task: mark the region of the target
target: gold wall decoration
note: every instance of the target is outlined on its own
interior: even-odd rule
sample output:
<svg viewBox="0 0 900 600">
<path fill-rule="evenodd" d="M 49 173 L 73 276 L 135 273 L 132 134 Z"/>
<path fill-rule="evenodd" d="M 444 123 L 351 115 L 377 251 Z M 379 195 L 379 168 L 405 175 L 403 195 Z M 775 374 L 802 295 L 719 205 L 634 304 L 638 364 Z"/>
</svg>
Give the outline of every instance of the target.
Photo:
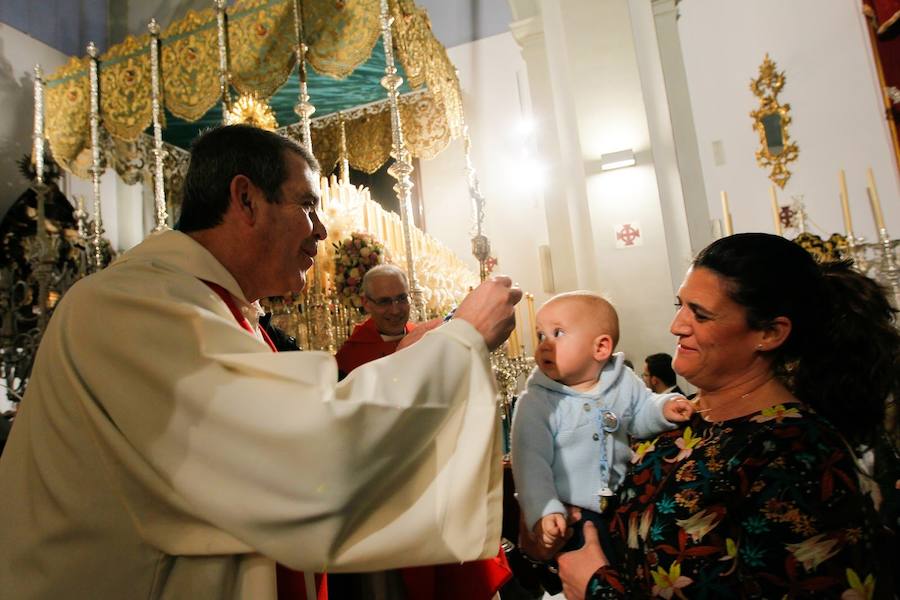
<svg viewBox="0 0 900 600">
<path fill-rule="evenodd" d="M 770 169 L 769 179 L 783 189 L 792 174 L 786 166 L 798 158 L 798 145 L 790 140 L 788 126 L 791 122 L 790 105 L 779 101 L 778 97 L 785 84 L 785 73 L 776 71 L 776 66 L 767 53 L 759 69 L 759 77 L 751 81 L 750 89 L 759 100 L 760 106 L 750 113 L 754 128 L 760 136 L 760 148 L 755 154 L 758 164 L 765 169 Z"/>
</svg>

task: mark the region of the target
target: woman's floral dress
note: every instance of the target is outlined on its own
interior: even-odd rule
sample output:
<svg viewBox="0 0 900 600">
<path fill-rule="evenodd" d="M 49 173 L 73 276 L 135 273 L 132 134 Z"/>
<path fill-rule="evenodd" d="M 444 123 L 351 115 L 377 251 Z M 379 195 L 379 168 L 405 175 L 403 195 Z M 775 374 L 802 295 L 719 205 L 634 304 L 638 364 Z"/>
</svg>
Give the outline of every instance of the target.
<svg viewBox="0 0 900 600">
<path fill-rule="evenodd" d="M 860 491 L 854 459 L 842 439 L 826 421 L 798 404 L 772 407 L 754 415 L 720 423 L 707 423 L 696 413 L 689 426 L 637 444 L 631 471 L 621 492 L 622 505 L 613 516 L 611 527 L 616 546 L 611 566 L 600 569 L 588 585 L 588 599 L 609 598 L 838 598 L 854 600 L 894 596 L 889 574 L 883 574 L 886 545 L 879 526 L 869 497 Z"/>
</svg>

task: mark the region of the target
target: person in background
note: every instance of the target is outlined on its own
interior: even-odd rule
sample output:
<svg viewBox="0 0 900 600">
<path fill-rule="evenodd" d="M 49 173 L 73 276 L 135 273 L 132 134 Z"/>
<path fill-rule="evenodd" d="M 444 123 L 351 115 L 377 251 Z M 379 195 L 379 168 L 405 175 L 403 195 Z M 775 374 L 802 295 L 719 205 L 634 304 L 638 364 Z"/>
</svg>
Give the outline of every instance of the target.
<svg viewBox="0 0 900 600">
<path fill-rule="evenodd" d="M 649 356 L 645 359 L 644 369 L 642 374 L 642 378 L 647 387 L 655 393 L 672 393 L 683 394 L 683 392 L 677 384 L 676 375 L 672 367 L 672 356 L 665 353 L 657 353 Z"/>
<path fill-rule="evenodd" d="M 333 600 L 353 600 L 365 598 L 382 598 L 416 600 L 455 600 L 460 597 L 469 600 L 490 600 L 511 575 L 503 552 L 494 558 L 460 564 L 435 565 L 375 572 L 338 574 L 329 577 L 329 594 Z M 394 353 L 401 344 L 413 343 L 415 325 L 410 322 L 410 302 L 407 275 L 398 267 L 389 263 L 373 267 L 364 274 L 361 286 L 363 308 L 371 316 L 356 328 L 337 353 L 336 358 L 341 379 L 362 365 Z M 430 329 L 443 322 L 438 319 L 421 325 L 421 329 Z"/>
<path fill-rule="evenodd" d="M 345 376 L 361 365 L 393 353 L 404 336 L 414 329 L 414 324 L 409 322 L 410 314 L 410 302 L 407 276 L 399 267 L 389 264 L 382 264 L 374 267 L 365 273 L 361 283 L 362 305 L 369 318 L 361 324 L 356 326 L 353 332 L 337 352 L 336 358 L 341 376 Z"/>
</svg>

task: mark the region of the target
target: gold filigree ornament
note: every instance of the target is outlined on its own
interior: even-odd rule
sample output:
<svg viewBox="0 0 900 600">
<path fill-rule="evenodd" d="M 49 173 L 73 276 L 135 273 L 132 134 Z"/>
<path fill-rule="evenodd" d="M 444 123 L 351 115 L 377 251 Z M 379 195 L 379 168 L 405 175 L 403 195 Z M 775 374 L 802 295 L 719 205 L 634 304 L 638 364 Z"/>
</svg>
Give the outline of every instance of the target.
<svg viewBox="0 0 900 600">
<path fill-rule="evenodd" d="M 790 105 L 779 103 L 778 96 L 786 83 L 784 73 L 776 71 L 776 66 L 767 53 L 759 69 L 759 77 L 751 81 L 750 89 L 759 100 L 760 106 L 750 113 L 754 123 L 753 127 L 759 134 L 761 147 L 755 154 L 758 163 L 762 168 L 770 169 L 769 179 L 783 189 L 791 175 L 786 166 L 798 158 L 798 145 L 790 140 L 787 127 L 791 122 Z"/>
<path fill-rule="evenodd" d="M 242 123 L 254 126 L 263 129 L 274 131 L 278 126 L 274 113 L 266 101 L 259 98 L 255 93 L 241 95 L 226 113 L 226 122 L 228 125 Z"/>
</svg>

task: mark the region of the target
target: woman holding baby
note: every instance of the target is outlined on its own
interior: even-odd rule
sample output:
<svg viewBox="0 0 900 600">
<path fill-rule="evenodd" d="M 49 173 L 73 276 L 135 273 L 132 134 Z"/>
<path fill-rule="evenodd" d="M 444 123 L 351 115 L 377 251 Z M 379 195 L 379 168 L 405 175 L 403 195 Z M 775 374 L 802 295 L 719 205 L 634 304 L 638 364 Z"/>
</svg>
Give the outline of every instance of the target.
<svg viewBox="0 0 900 600">
<path fill-rule="evenodd" d="M 780 237 L 764 234 L 740 234 L 718 240 L 697 255 L 680 289 L 671 331 L 678 338 L 673 368 L 699 389 L 692 416 L 686 426 L 641 444 L 619 492 L 620 507 L 611 515 L 609 530 L 616 557 L 612 564 L 599 545 L 593 524 L 584 525 L 585 547 L 559 556 L 560 575 L 568 599 L 633 598 L 867 598 L 893 597 L 891 542 L 887 541 L 873 506 L 872 496 L 852 450 L 870 444 L 883 423 L 886 402 L 900 393 L 900 335 L 893 325 L 894 314 L 880 286 L 842 264 L 819 266 L 802 248 Z M 532 543 L 531 554 L 552 554 Z"/>
</svg>

